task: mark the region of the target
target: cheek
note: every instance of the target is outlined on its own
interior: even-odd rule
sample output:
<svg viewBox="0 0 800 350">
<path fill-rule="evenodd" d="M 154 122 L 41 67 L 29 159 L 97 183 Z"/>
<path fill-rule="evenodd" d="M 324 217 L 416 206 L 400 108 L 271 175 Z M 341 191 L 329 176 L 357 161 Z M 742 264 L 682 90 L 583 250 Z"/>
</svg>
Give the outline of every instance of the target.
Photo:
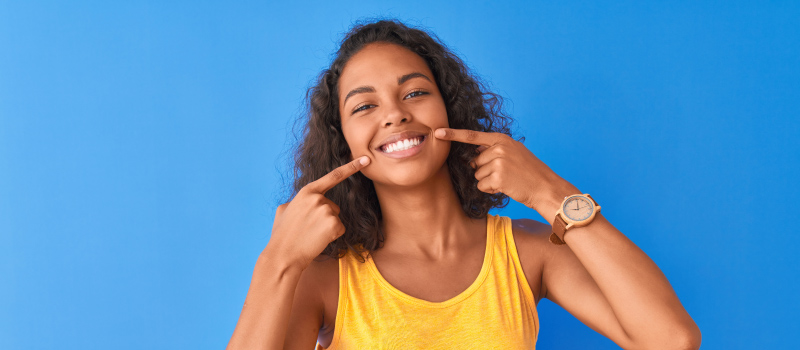
<svg viewBox="0 0 800 350">
<path fill-rule="evenodd" d="M 353 121 L 343 126 L 343 134 L 351 153 L 360 155 L 369 150 L 371 131 L 366 127 L 357 125 Z"/>
<path fill-rule="evenodd" d="M 438 127 L 449 127 L 449 122 L 445 105 L 441 100 L 431 107 L 428 113 L 431 119 L 430 122 L 431 126 Z"/>
</svg>

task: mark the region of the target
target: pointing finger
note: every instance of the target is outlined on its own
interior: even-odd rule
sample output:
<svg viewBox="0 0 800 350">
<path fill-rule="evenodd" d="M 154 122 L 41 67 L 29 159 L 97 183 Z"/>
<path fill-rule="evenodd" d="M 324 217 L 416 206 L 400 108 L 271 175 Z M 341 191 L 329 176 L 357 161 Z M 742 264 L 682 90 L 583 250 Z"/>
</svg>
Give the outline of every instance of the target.
<svg viewBox="0 0 800 350">
<path fill-rule="evenodd" d="M 434 132 L 434 136 L 439 139 L 486 146 L 491 146 L 499 142 L 499 138 L 493 133 L 489 133 L 472 130 L 443 128 L 439 128 Z"/>
<path fill-rule="evenodd" d="M 356 173 L 365 167 L 370 163 L 370 158 L 363 156 L 339 167 L 317 180 L 308 184 L 307 187 L 311 190 L 323 194 L 350 176 Z"/>
</svg>

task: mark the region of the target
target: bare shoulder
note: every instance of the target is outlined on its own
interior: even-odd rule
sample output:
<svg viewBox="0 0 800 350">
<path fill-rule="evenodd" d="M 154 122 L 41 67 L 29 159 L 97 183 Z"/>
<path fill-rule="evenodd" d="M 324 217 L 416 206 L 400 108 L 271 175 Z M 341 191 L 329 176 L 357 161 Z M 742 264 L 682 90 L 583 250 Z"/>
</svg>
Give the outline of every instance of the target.
<svg viewBox="0 0 800 350">
<path fill-rule="evenodd" d="M 319 291 L 320 299 L 321 300 L 324 314 L 323 321 L 323 330 L 327 326 L 333 327 L 338 300 L 339 270 L 339 260 L 325 256 L 321 256 L 312 261 L 308 268 L 309 278 L 307 287 Z"/>
<path fill-rule="evenodd" d="M 537 302 L 545 295 L 543 288 L 542 278 L 544 269 L 544 265 L 549 255 L 549 235 L 551 228 L 549 224 L 530 219 L 512 219 L 512 231 L 516 247 L 523 270 Z"/>
<path fill-rule="evenodd" d="M 549 285 L 564 279 L 576 276 L 586 277 L 588 274 L 583 266 L 569 247 L 565 245 L 556 245 L 548 241 L 553 228 L 548 224 L 528 219 L 517 219 L 512 221 L 514 229 L 514 235 L 520 254 L 520 260 L 525 261 L 523 255 L 537 257 L 529 264 L 538 264 L 534 267 L 540 269 L 540 293 L 537 297 L 537 301 L 541 298 L 546 298 L 560 305 L 556 297 L 548 292 L 552 291 Z"/>
<path fill-rule="evenodd" d="M 336 259 L 318 257 L 307 267 L 302 272 L 294 295 L 288 329 L 285 340 L 285 349 L 309 349 L 319 342 L 327 347 L 330 342 L 324 343 L 328 334 L 332 334 L 333 323 L 327 319 L 335 317 L 336 301 L 338 294 L 338 265 Z M 333 315 L 329 314 L 331 298 L 333 298 Z M 330 324 L 330 331 L 327 330 Z"/>
<path fill-rule="evenodd" d="M 332 258 L 321 255 L 314 259 L 303 273 L 304 276 L 308 276 L 309 283 L 313 283 L 315 288 L 320 288 L 332 285 L 334 287 L 338 287 L 338 259 Z"/>
<path fill-rule="evenodd" d="M 333 329 L 336 324 L 336 310 L 339 305 L 339 259 L 335 259 L 327 256 L 320 256 L 311 263 L 309 270 L 313 269 L 310 274 L 315 282 L 311 288 L 315 288 L 319 291 L 322 304 L 322 325 L 319 331 L 319 342 L 327 347 L 333 339 Z"/>
<path fill-rule="evenodd" d="M 514 239 L 517 245 L 517 250 L 522 253 L 534 254 L 538 256 L 549 247 L 549 236 L 552 230 L 549 224 L 540 222 L 535 220 L 522 218 L 523 219 L 512 219 L 512 228 Z"/>
<path fill-rule="evenodd" d="M 524 218 L 518 219 L 512 219 L 512 224 L 515 235 L 518 231 L 530 236 L 543 236 L 546 240 L 549 233 L 550 229 L 550 224 L 540 222 L 535 220 Z"/>
</svg>

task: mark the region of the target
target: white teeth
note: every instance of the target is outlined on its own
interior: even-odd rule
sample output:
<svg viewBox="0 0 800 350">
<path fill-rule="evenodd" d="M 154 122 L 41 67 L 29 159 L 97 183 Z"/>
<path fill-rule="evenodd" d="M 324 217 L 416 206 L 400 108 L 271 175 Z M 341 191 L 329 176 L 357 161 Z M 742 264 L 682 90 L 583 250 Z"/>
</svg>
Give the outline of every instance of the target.
<svg viewBox="0 0 800 350">
<path fill-rule="evenodd" d="M 393 153 L 391 152 L 406 150 L 420 144 L 421 140 L 421 136 L 417 138 L 403 140 L 384 146 L 384 148 L 386 153 Z"/>
</svg>

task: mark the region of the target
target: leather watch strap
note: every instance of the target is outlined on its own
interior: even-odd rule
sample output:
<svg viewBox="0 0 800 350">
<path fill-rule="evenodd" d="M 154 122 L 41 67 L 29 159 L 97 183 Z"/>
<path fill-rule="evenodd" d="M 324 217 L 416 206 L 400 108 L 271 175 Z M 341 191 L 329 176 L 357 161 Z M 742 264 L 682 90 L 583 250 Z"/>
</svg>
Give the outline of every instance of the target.
<svg viewBox="0 0 800 350">
<path fill-rule="evenodd" d="M 556 215 L 552 228 L 554 229 L 549 238 L 551 243 L 558 245 L 563 245 L 567 243 L 563 240 L 566 229 L 567 223 L 563 219 L 560 213 Z"/>
</svg>

